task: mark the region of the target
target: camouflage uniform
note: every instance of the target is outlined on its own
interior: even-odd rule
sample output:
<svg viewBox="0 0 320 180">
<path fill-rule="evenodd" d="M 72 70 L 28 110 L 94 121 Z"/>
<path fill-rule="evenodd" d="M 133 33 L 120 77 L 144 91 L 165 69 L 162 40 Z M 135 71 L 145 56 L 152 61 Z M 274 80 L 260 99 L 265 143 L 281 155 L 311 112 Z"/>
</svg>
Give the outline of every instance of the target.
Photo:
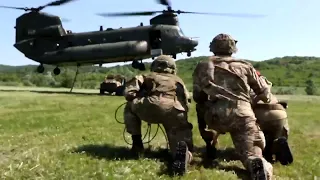
<svg viewBox="0 0 320 180">
<path fill-rule="evenodd" d="M 215 145 L 217 144 L 219 133 L 211 129 L 208 129 L 205 120 L 204 116 L 207 109 L 207 104 L 206 104 L 209 99 L 209 96 L 197 86 L 198 81 L 197 78 L 197 74 L 193 73 L 193 98 L 196 104 L 196 111 L 198 123 L 198 127 L 200 134 L 202 138 L 205 142 L 206 144 L 206 148 L 207 156 L 210 158 L 214 159 L 216 156 L 216 149 Z M 199 62 L 198 66 L 196 67 L 200 70 L 204 68 L 207 66 L 207 62 Z"/>
<path fill-rule="evenodd" d="M 253 92 L 251 92 L 251 97 L 253 105 L 254 112 L 256 116 L 258 125 L 259 124 L 265 135 L 266 141 L 266 146 L 263 153 L 265 158 L 270 162 L 274 161 L 272 155 L 275 155 L 276 159 L 280 161 L 281 164 L 285 165 L 289 164 L 293 162 L 293 157 L 287 141 L 289 133 L 289 127 L 287 118 L 288 118 L 286 110 L 286 104 L 283 106 L 283 102 L 279 102 L 277 98 L 271 93 L 271 100 L 269 104 L 266 104 L 258 100 L 257 95 Z M 273 83 L 269 82 L 265 76 L 260 76 L 263 82 L 271 89 Z"/>
<path fill-rule="evenodd" d="M 255 93 L 251 90 L 250 94 L 253 105 L 253 110 L 257 119 L 257 123 L 258 123 L 265 136 L 266 140 L 266 146 L 263 151 L 263 155 L 269 162 L 273 162 L 273 155 L 275 155 L 276 161 L 279 160 L 281 164 L 285 165 L 293 163 L 293 157 L 289 146 L 287 141 L 289 133 L 289 124 L 288 124 L 286 108 L 287 104 L 285 102 L 281 102 L 271 93 L 270 103 L 264 103 L 261 101 L 255 102 L 256 97 Z M 206 145 L 208 156 L 214 159 L 216 150 L 215 147 L 218 140 L 219 134 L 214 131 L 206 129 L 206 125 L 202 120 L 206 110 L 205 104 L 201 102 L 201 97 L 197 97 L 203 93 L 198 93 L 194 92 L 194 98 L 196 102 L 200 101 L 197 105 L 198 126 L 201 135 L 207 145 Z M 260 77 L 266 84 L 271 90 L 272 83 L 258 73 Z"/>
<path fill-rule="evenodd" d="M 219 133 L 224 133 L 229 132 L 232 138 L 236 151 L 240 154 L 240 159 L 243 164 L 251 173 L 252 179 L 271 179 L 273 172 L 273 166 L 262 157 L 262 151 L 265 145 L 263 134 L 256 123 L 256 118 L 251 107 L 250 88 L 265 102 L 269 102 L 270 95 L 269 88 L 265 87 L 252 65 L 245 61 L 234 59 L 231 55 L 237 51 L 236 45 L 236 41 L 226 34 L 220 34 L 215 37 L 210 45 L 210 49 L 215 55 L 206 62 L 198 64 L 193 74 L 194 80 L 194 92 L 200 92 L 202 91 L 208 95 L 208 101 L 205 102 L 208 108 L 205 114 L 205 121 L 209 128 L 213 129 Z"/>
<path fill-rule="evenodd" d="M 151 124 L 161 124 L 164 126 L 169 142 L 169 146 L 174 159 L 173 167 L 175 172 L 183 174 L 186 170 L 187 163 L 191 161 L 191 152 L 193 147 L 192 132 L 192 124 L 188 122 L 187 114 L 188 114 L 190 98 L 189 93 L 185 86 L 183 81 L 176 74 L 176 65 L 174 61 L 171 57 L 162 55 L 155 59 L 151 65 L 151 73 L 137 76 L 135 77 L 126 84 L 125 95 L 127 102 L 124 113 L 125 125 L 128 133 L 132 134 L 133 143 L 132 150 L 142 150 L 143 146 L 141 138 L 141 119 Z"/>
</svg>

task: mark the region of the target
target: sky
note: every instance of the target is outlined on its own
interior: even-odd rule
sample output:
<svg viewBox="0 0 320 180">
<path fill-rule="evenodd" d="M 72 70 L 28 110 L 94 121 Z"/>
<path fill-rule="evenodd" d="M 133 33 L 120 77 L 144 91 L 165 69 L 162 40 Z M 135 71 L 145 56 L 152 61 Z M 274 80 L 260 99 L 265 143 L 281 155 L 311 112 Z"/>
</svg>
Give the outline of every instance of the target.
<svg viewBox="0 0 320 180">
<path fill-rule="evenodd" d="M 192 57 L 199 56 L 208 56 L 212 54 L 209 51 L 209 44 L 213 37 L 220 33 L 227 33 L 234 37 L 238 42 L 238 52 L 234 55 L 235 57 L 259 61 L 276 57 L 289 56 L 320 56 L 320 27 L 319 14 L 320 0 L 314 0 L 218 0 L 172 0 L 172 5 L 173 9 L 178 10 L 204 12 L 231 13 L 239 13 L 262 14 L 267 16 L 262 18 L 246 18 L 226 17 L 207 15 L 181 14 L 179 16 L 180 25 L 186 36 L 193 37 L 198 37 L 199 43 L 197 51 L 192 54 Z M 81 32 L 99 30 L 100 25 L 103 25 L 104 29 L 109 27 L 113 28 L 138 26 L 142 21 L 144 25 L 149 24 L 149 19 L 154 16 L 122 17 L 101 17 L 96 15 L 96 13 L 102 13 L 136 11 L 165 10 L 165 6 L 158 4 L 156 0 L 119 0 L 115 1 L 107 0 L 76 0 L 76 1 L 57 7 L 48 7 L 42 11 L 53 14 L 72 21 L 63 23 L 63 27 L 74 32 Z M 0 9 L 0 20 L 1 24 L 0 43 L 0 48 L 2 52 L 2 56 L 0 60 L 0 64 L 11 65 L 21 65 L 32 64 L 36 65 L 39 64 L 27 58 L 21 53 L 13 47 L 15 36 L 15 19 L 25 12 L 21 10 L 7 9 Z M 30 0 L 26 1 L 16 0 L 1 0 L 0 5 L 8 6 L 27 7 L 36 7 L 46 4 L 51 0 Z M 186 54 L 178 54 L 176 59 L 182 59 L 187 58 Z M 120 65 L 125 63 L 108 64 L 107 66 Z"/>
</svg>

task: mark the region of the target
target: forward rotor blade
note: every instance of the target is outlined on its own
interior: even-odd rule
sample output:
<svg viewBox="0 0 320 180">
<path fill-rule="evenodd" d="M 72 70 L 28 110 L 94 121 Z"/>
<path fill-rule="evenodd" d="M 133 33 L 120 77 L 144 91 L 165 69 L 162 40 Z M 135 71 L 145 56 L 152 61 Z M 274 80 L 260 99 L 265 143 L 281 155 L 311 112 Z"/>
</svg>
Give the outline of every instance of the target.
<svg viewBox="0 0 320 180">
<path fill-rule="evenodd" d="M 119 13 L 98 13 L 97 15 L 105 17 L 110 16 L 136 16 L 147 15 L 145 16 L 149 15 L 153 15 L 157 13 L 161 13 L 163 11 L 147 11 L 145 12 L 135 12 Z"/>
<path fill-rule="evenodd" d="M 158 0 L 158 4 L 159 3 L 166 6 L 170 6 L 171 8 L 171 4 L 170 0 Z"/>
<path fill-rule="evenodd" d="M 218 16 L 235 17 L 239 17 L 243 18 L 241 17 L 250 18 L 262 18 L 267 16 L 265 15 L 253 14 L 237 13 L 210 13 L 194 12 L 182 11 L 179 10 L 175 12 L 179 14 L 182 13 L 196 14 L 211 15 Z"/>
<path fill-rule="evenodd" d="M 24 10 L 29 9 L 27 8 L 18 7 L 4 6 L 0 6 L 0 8 L 7 8 L 11 9 Z"/>
<path fill-rule="evenodd" d="M 44 6 L 58 6 L 68 3 L 72 1 L 75 1 L 73 0 L 58 0 L 51 2 Z"/>
<path fill-rule="evenodd" d="M 60 18 L 61 22 L 70 22 L 72 20 L 64 18 Z"/>
<path fill-rule="evenodd" d="M 75 1 L 73 0 L 58 0 L 51 2 L 43 6 L 38 7 L 37 9 L 38 11 L 42 10 L 47 7 L 50 6 L 58 6 L 68 3 L 72 1 Z"/>
</svg>

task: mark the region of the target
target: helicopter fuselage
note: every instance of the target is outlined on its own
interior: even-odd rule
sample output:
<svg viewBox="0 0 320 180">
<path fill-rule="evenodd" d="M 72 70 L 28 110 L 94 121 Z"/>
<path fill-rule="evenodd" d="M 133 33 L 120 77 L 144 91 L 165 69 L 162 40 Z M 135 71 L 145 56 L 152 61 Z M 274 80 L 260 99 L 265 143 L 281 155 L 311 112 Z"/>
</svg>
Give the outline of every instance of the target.
<svg viewBox="0 0 320 180">
<path fill-rule="evenodd" d="M 16 32 L 17 30 L 16 43 L 13 45 L 28 58 L 33 60 L 42 64 L 48 64 L 60 66 L 67 65 L 99 64 L 140 60 L 157 56 L 157 53 L 153 54 L 155 50 L 161 50 L 162 54 L 173 55 L 184 52 L 191 53 L 199 43 L 185 36 L 179 26 L 173 25 L 165 25 L 163 24 L 114 29 L 109 28 L 105 30 L 95 31 L 89 32 L 73 33 L 69 31 L 65 31 L 58 19 L 58 17 L 42 13 L 35 14 L 29 13 L 18 18 L 17 21 Z M 24 36 L 21 35 L 22 27 L 18 27 L 18 22 L 31 17 L 22 17 L 27 15 L 32 16 L 39 16 L 44 22 L 47 17 L 57 20 L 51 25 L 47 23 L 44 27 L 39 27 L 39 20 L 35 26 L 28 26 L 24 23 Z M 18 34 L 21 38 L 17 38 Z"/>
</svg>

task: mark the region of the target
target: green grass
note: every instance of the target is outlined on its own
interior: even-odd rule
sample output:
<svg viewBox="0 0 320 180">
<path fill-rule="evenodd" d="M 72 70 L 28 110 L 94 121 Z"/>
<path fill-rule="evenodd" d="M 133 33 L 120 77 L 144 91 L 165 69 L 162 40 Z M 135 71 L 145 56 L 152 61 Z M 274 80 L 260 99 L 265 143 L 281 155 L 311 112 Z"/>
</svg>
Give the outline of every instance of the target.
<svg viewBox="0 0 320 180">
<path fill-rule="evenodd" d="M 122 134 L 124 126 L 114 121 L 114 112 L 118 106 L 125 102 L 123 97 L 90 95 L 86 94 L 75 94 L 4 91 L 0 91 L 0 179 L 128 179 L 170 179 L 166 172 L 164 159 L 166 152 L 158 148 L 166 149 L 166 141 L 161 131 L 151 143 L 151 150 L 139 159 L 130 159 L 128 145 L 124 142 Z M 314 179 L 315 176 L 320 177 L 320 135 L 319 131 L 320 121 L 317 115 L 320 105 L 320 97 L 292 96 L 278 96 L 282 99 L 289 99 L 289 106 L 290 142 L 295 159 L 294 163 L 289 166 L 282 166 L 278 163 L 274 164 L 274 174 L 277 179 Z M 194 127 L 194 141 L 198 149 L 188 173 L 183 179 L 235 179 L 246 176 L 243 167 L 239 161 L 232 161 L 227 157 L 232 156 L 232 151 L 228 149 L 233 147 L 229 135 L 221 136 L 219 145 L 220 155 L 215 167 L 209 167 L 202 163 L 201 152 L 204 145 L 197 128 L 194 104 L 193 104 L 189 115 Z M 118 115 L 119 119 L 123 121 L 121 108 Z M 157 126 L 153 126 L 153 134 Z M 125 136 L 130 140 L 130 135 Z M 142 130 L 146 130 L 146 124 Z"/>
<path fill-rule="evenodd" d="M 34 87 L 12 86 L 0 86 L 0 90 L 5 91 L 33 91 L 54 92 L 69 92 L 70 90 L 70 88 L 59 88 L 41 87 Z M 99 89 L 83 89 L 75 88 L 71 91 L 77 93 L 98 93 L 99 91 Z"/>
</svg>

